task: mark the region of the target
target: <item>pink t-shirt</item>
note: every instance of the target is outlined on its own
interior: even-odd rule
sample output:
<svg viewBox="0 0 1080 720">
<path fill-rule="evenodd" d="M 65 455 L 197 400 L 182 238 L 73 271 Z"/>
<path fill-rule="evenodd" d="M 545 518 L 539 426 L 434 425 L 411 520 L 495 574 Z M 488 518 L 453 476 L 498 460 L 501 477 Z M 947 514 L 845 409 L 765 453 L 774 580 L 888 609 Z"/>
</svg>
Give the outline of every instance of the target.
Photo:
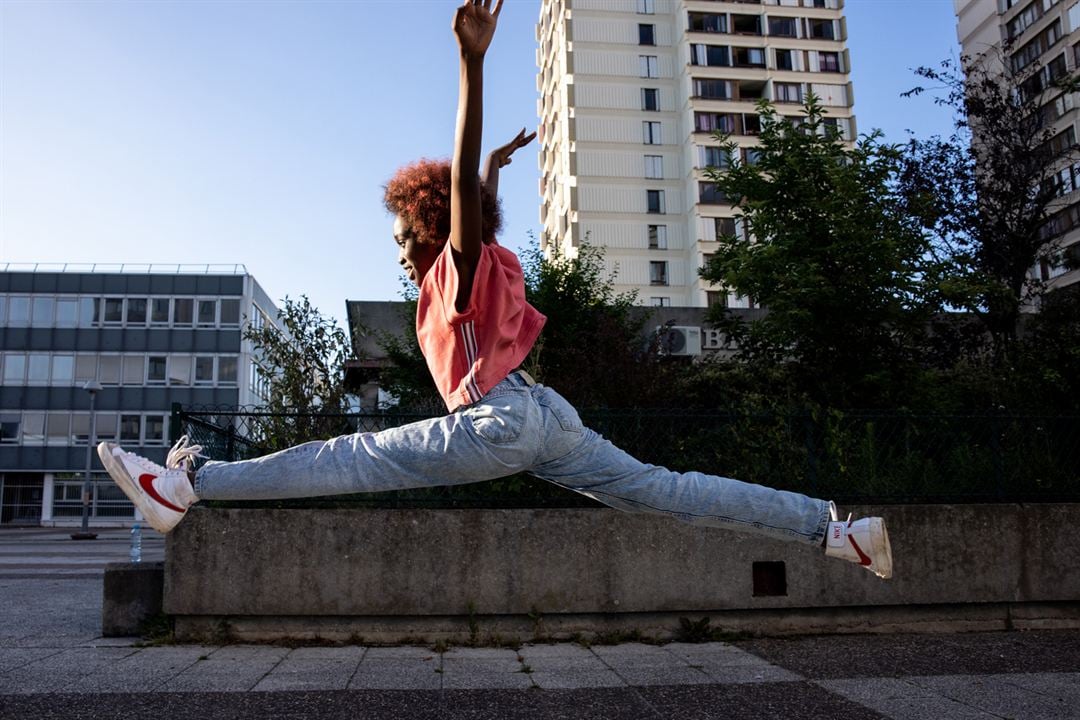
<svg viewBox="0 0 1080 720">
<path fill-rule="evenodd" d="M 459 280 L 449 241 L 423 280 L 419 292 L 416 326 L 420 347 L 440 393 L 450 411 L 477 402 L 527 357 L 547 319 L 526 301 L 523 273 L 516 254 L 494 242 L 483 245 L 478 265 L 475 272 L 471 296 L 466 311 L 459 313 L 455 307 Z"/>
</svg>

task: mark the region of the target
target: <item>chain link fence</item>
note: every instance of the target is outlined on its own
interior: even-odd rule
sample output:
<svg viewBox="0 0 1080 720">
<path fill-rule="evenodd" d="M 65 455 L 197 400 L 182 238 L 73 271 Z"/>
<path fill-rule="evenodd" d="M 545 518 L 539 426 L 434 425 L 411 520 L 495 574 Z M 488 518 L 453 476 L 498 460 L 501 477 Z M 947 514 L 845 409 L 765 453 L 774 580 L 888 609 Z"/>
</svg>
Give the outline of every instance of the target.
<svg viewBox="0 0 1080 720">
<path fill-rule="evenodd" d="M 638 410 L 630 412 L 581 411 L 583 422 L 641 460 L 681 471 L 696 470 L 849 503 L 1048 502 L 1080 500 L 1080 416 L 950 415 L 917 415 L 899 412 L 757 413 Z M 431 417 L 426 415 L 387 413 L 347 415 L 276 415 L 247 409 L 175 408 L 172 427 L 204 447 L 204 453 L 215 460 L 237 460 L 255 457 L 275 449 L 268 432 L 289 429 L 313 440 L 355 432 L 374 432 Z M 545 507 L 588 506 L 596 503 L 583 496 L 524 475 L 471 485 L 345 496 L 332 499 L 274 502 L 274 506 L 359 505 L 386 507 Z"/>
</svg>

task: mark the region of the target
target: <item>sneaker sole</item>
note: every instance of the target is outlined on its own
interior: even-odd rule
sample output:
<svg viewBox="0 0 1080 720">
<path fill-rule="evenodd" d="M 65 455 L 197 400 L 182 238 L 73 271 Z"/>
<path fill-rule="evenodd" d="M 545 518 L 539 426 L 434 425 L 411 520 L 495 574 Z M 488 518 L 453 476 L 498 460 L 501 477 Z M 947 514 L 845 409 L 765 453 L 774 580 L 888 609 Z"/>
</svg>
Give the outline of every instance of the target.
<svg viewBox="0 0 1080 720">
<path fill-rule="evenodd" d="M 891 548 L 884 518 L 874 518 L 871 523 L 871 541 L 875 568 L 873 572 L 883 579 L 888 579 L 892 577 L 892 559 Z"/>
<path fill-rule="evenodd" d="M 135 482 L 121 462 L 116 459 L 112 452 L 113 445 L 103 441 L 96 449 L 99 457 L 112 479 L 132 502 L 151 526 L 160 533 L 167 533 L 177 524 L 178 520 L 167 520 L 161 517 L 153 501 L 148 498 L 145 493 Z"/>
</svg>

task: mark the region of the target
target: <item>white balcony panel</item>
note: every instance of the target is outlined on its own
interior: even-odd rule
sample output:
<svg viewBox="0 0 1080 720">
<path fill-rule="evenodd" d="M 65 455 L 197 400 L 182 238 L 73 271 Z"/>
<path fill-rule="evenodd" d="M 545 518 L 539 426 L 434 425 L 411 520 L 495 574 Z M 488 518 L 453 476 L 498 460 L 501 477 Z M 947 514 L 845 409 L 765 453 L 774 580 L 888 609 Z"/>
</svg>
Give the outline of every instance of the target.
<svg viewBox="0 0 1080 720">
<path fill-rule="evenodd" d="M 626 51 L 578 50 L 575 54 L 575 76 L 599 75 L 640 78 L 642 74 L 640 56 L 657 56 L 657 77 L 652 79 L 665 78 L 669 79 L 673 77 L 674 62 L 669 49 L 635 46 L 627 46 Z"/>
<path fill-rule="evenodd" d="M 685 228 L 681 222 L 665 222 L 665 218 L 642 218 L 641 220 L 623 221 L 583 220 L 579 225 L 583 237 L 588 236 L 590 245 L 621 249 L 639 250 L 643 253 L 657 253 L 660 251 L 648 250 L 648 225 L 666 225 L 667 250 L 681 250 L 685 248 Z M 666 259 L 665 255 L 656 259 Z"/>
<path fill-rule="evenodd" d="M 845 107 L 849 106 L 847 88 L 845 85 L 835 85 L 829 84 L 813 83 L 810 88 L 820 99 L 822 105 L 836 107 Z"/>
</svg>

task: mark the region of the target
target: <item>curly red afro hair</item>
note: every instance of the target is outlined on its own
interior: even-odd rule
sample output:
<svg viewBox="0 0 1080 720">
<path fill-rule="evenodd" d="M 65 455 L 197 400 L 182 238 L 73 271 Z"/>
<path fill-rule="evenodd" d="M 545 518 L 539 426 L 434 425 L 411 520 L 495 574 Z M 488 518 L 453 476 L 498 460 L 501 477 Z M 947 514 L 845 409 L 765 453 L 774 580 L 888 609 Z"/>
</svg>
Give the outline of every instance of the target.
<svg viewBox="0 0 1080 720">
<path fill-rule="evenodd" d="M 420 159 L 399 169 L 385 186 L 384 205 L 389 212 L 400 216 L 409 223 L 419 243 L 441 245 L 447 241 L 450 231 L 451 162 L 444 160 Z M 482 231 L 483 241 L 488 244 L 494 240 L 502 225 L 502 214 L 498 199 L 483 186 L 481 194 L 483 225 Z"/>
</svg>

